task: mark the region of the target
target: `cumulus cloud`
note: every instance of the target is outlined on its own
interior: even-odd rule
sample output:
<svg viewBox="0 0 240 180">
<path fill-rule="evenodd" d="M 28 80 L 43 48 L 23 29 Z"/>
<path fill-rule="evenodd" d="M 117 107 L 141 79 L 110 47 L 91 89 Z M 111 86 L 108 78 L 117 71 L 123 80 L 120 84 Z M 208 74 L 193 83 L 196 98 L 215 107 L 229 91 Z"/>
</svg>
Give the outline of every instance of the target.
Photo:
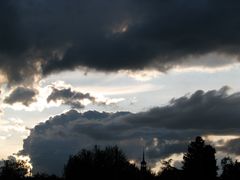
<svg viewBox="0 0 240 180">
<path fill-rule="evenodd" d="M 184 1 L 173 0 L 169 1 L 125 0 L 102 1 L 94 0 L 90 1 L 82 0 L 34 0 L 27 0 L 23 1 L 13 0 L 2 0 L 0 3 L 0 23 L 1 27 L 0 34 L 0 68 L 5 74 L 9 82 L 15 83 L 25 81 L 31 82 L 43 73 L 45 75 L 58 71 L 75 69 L 79 67 L 84 67 L 104 71 L 131 70 L 140 70 L 146 68 L 155 68 L 161 71 L 165 71 L 177 65 L 183 65 L 187 66 L 198 65 L 213 67 L 220 66 L 227 63 L 232 63 L 232 61 L 217 59 L 212 62 L 203 62 L 200 58 L 193 62 L 186 61 L 184 60 L 190 58 L 194 59 L 210 53 L 223 54 L 231 56 L 238 57 L 240 41 L 239 12 L 240 2 L 234 0 L 226 1 L 222 0 Z"/>
<path fill-rule="evenodd" d="M 23 149 L 19 154 L 29 155 L 36 171 L 60 173 L 64 164 L 70 154 L 76 153 L 82 148 L 90 148 L 96 144 L 103 146 L 108 145 L 119 145 L 127 154 L 130 159 L 140 160 L 142 148 L 145 147 L 149 164 L 153 164 L 161 158 L 165 158 L 174 153 L 180 153 L 185 152 L 189 141 L 197 135 L 205 136 L 215 134 L 239 136 L 240 125 L 239 122 L 240 112 L 239 114 L 240 98 L 239 93 L 228 94 L 228 87 L 224 87 L 219 90 L 213 90 L 205 92 L 200 90 L 188 96 L 184 96 L 170 101 L 169 105 L 152 109 L 146 112 L 142 112 L 134 114 L 129 112 L 123 112 L 111 113 L 91 111 L 80 113 L 74 110 L 52 117 L 44 123 L 38 125 L 32 129 L 29 137 L 25 139 Z M 227 148 L 221 151 L 230 151 Z"/>
<path fill-rule="evenodd" d="M 32 103 L 36 101 L 36 96 L 38 93 L 36 90 L 28 88 L 22 87 L 18 87 L 16 88 L 11 92 L 9 96 L 8 96 L 4 99 L 4 103 L 12 105 L 16 103 L 20 103 L 26 106 L 28 106 Z"/>
</svg>

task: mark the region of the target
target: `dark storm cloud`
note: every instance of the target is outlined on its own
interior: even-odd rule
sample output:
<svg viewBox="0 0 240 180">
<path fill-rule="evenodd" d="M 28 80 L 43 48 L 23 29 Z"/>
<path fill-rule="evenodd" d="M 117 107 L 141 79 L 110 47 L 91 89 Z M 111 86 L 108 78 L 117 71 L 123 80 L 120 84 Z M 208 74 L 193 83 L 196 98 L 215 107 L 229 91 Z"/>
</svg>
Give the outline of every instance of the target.
<svg viewBox="0 0 240 180">
<path fill-rule="evenodd" d="M 53 101 L 55 102 L 59 100 L 61 100 L 63 104 L 71 106 L 72 108 L 76 108 L 79 109 L 84 108 L 84 105 L 79 101 L 87 99 L 92 102 L 94 103 L 95 101 L 95 97 L 92 96 L 88 93 L 85 94 L 80 92 L 74 91 L 71 88 L 63 89 L 52 88 L 52 93 L 48 96 L 47 101 L 49 102 Z"/>
<path fill-rule="evenodd" d="M 20 1 L 14 0 L 1 0 L 0 5 L 0 64 L 0 71 L 5 75 L 7 79 L 10 84 L 15 84 L 21 82 L 32 83 L 39 72 L 36 62 L 35 58 L 33 56 L 34 53 L 39 54 L 35 51 L 33 54 L 31 51 L 32 48 L 34 48 L 32 44 L 27 43 L 28 36 L 26 31 L 24 31 L 20 13 Z"/>
<path fill-rule="evenodd" d="M 9 81 L 15 83 L 31 79 L 34 75 L 43 73 L 45 75 L 54 72 L 73 69 L 82 66 L 93 69 L 105 71 L 113 71 L 121 69 L 128 69 L 133 70 L 151 67 L 164 71 L 176 65 L 186 64 L 192 66 L 188 63 L 183 60 L 188 57 L 200 57 L 208 53 L 217 53 L 229 55 L 239 56 L 240 34 L 240 2 L 236 0 L 225 1 L 223 0 L 204 0 L 200 1 L 186 0 L 181 1 L 177 0 L 161 0 L 157 1 L 153 0 L 115 0 L 109 1 L 105 0 L 101 1 L 95 0 L 26 0 L 22 1 L 16 0 L 2 0 L 0 3 L 0 24 L 1 28 L 0 33 L 0 68 L 6 75 Z M 193 63 L 213 67 L 221 65 L 221 61 L 217 60 L 210 64 L 201 62 Z"/>
<path fill-rule="evenodd" d="M 160 126 L 164 128 L 173 129 L 194 129 L 219 130 L 239 128 L 240 126 L 239 120 L 240 114 L 240 92 L 228 95 L 227 91 L 230 89 L 226 86 L 218 90 L 213 90 L 205 92 L 201 90 L 196 91 L 196 92 L 189 96 L 184 96 L 176 99 L 172 99 L 168 106 L 154 108 L 147 112 L 141 113 L 135 115 L 131 118 L 127 120 L 128 122 L 135 123 L 142 125 Z"/>
<path fill-rule="evenodd" d="M 12 105 L 12 104 L 17 103 L 21 103 L 26 106 L 28 106 L 32 103 L 36 101 L 37 90 L 36 92 L 36 90 L 23 87 L 18 87 L 14 89 L 9 96 L 4 99 L 4 103 Z"/>
<path fill-rule="evenodd" d="M 147 161 L 151 164 L 174 153 L 178 153 L 185 152 L 189 141 L 197 135 L 221 134 L 222 135 L 240 135 L 240 129 L 239 114 L 240 98 L 239 93 L 227 94 L 228 87 L 223 87 L 222 89 L 204 92 L 200 90 L 191 95 L 171 100 L 169 105 L 134 114 L 126 112 L 110 113 L 102 113 L 89 111 L 84 113 L 80 113 L 73 110 L 51 118 L 47 121 L 38 125 L 32 129 L 28 138 L 24 140 L 24 144 L 22 154 L 29 154 L 35 170 L 56 173 L 60 173 L 65 162 L 70 154 L 74 154 L 82 148 L 90 148 L 97 143 L 102 146 L 109 145 L 118 145 L 126 152 L 129 159 L 133 159 L 140 160 L 141 156 L 142 148 L 146 147 Z M 231 151 L 226 148 L 226 152 Z M 51 163 L 55 163 L 54 167 Z"/>
</svg>

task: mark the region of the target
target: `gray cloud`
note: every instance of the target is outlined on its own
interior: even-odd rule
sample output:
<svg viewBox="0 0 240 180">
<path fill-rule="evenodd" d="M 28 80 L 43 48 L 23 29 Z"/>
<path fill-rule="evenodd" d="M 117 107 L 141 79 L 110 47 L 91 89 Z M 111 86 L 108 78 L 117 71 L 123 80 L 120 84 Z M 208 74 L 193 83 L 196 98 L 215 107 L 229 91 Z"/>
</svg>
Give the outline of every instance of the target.
<svg viewBox="0 0 240 180">
<path fill-rule="evenodd" d="M 225 146 L 219 148 L 220 150 L 228 152 L 234 154 L 238 156 L 240 155 L 240 138 L 236 138 L 238 139 L 233 139 L 228 141 L 225 145 Z"/>
<path fill-rule="evenodd" d="M 213 90 L 205 92 L 201 90 L 197 91 L 190 96 L 184 96 L 176 99 L 172 99 L 168 106 L 154 108 L 147 112 L 137 114 L 127 119 L 127 121 L 142 126 L 148 125 L 154 127 L 154 126 L 171 129 L 194 129 L 217 130 L 222 130 L 239 128 L 240 124 L 238 122 L 240 115 L 240 111 L 237 110 L 240 108 L 240 92 L 228 95 L 227 91 L 230 89 L 226 86 L 218 90 Z"/>
<path fill-rule="evenodd" d="M 27 0 L 23 1 L 13 0 L 2 0 L 0 4 L 0 23 L 1 27 L 0 34 L 0 68 L 6 75 L 10 82 L 15 83 L 31 79 L 34 79 L 35 75 L 43 73 L 45 75 L 55 72 L 74 69 L 83 66 L 92 69 L 104 71 L 114 71 L 122 69 L 136 70 L 151 67 L 157 68 L 161 71 L 165 71 L 175 66 L 184 64 L 191 66 L 188 61 L 183 60 L 189 57 L 195 58 L 210 53 L 215 53 L 228 55 L 239 56 L 240 33 L 239 19 L 240 15 L 238 10 L 240 6 L 240 2 L 235 0 L 226 1 L 222 0 L 184 1 L 172 0 L 168 1 L 126 0 L 101 1 L 95 0 L 88 1 L 84 0 L 34 0 Z M 214 63 L 198 62 L 192 63 L 201 65 L 214 67 L 222 64 L 219 58 Z"/>
<path fill-rule="evenodd" d="M 119 145 L 127 154 L 130 159 L 140 160 L 143 146 L 147 149 L 147 161 L 151 164 L 174 153 L 178 153 L 185 152 L 189 141 L 197 135 L 221 134 L 222 135 L 239 135 L 240 126 L 239 119 L 240 115 L 239 111 L 240 99 L 239 93 L 227 94 L 228 87 L 224 87 L 219 90 L 214 90 L 205 92 L 201 91 L 197 91 L 189 96 L 184 96 L 170 101 L 169 105 L 152 109 L 146 112 L 142 112 L 134 114 L 127 112 L 110 113 L 91 111 L 80 113 L 74 110 L 65 113 L 51 118 L 44 123 L 41 123 L 31 130 L 30 136 L 24 140 L 24 144 L 22 154 L 29 154 L 35 170 L 49 172 L 60 173 L 65 162 L 70 154 L 74 154 L 82 148 L 89 148 L 96 144 L 103 146 L 108 145 Z M 225 149 L 226 153 L 231 150 Z"/>
<path fill-rule="evenodd" d="M 12 105 L 12 104 L 17 103 L 21 103 L 26 106 L 28 106 L 32 103 L 36 101 L 36 96 L 38 92 L 36 90 L 28 88 L 22 87 L 18 87 L 14 89 L 9 96 L 4 99 L 4 103 Z"/>
<path fill-rule="evenodd" d="M 92 102 L 95 102 L 95 97 L 92 96 L 88 93 L 85 94 L 80 92 L 74 91 L 71 88 L 63 89 L 52 88 L 52 93 L 47 97 L 47 101 L 49 102 L 53 101 L 55 102 L 59 100 L 61 100 L 63 104 L 71 106 L 73 108 L 79 109 L 84 108 L 84 105 L 79 101 L 82 100 L 87 99 Z"/>
</svg>

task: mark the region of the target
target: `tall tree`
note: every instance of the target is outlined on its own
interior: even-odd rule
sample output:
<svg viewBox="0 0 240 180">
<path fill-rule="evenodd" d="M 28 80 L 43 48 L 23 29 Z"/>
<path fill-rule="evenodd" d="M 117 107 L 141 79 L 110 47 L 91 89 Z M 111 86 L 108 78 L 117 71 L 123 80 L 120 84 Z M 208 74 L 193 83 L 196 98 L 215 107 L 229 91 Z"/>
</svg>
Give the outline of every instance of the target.
<svg viewBox="0 0 240 180">
<path fill-rule="evenodd" d="M 196 137 L 195 141 L 191 142 L 189 146 L 188 147 L 188 152 L 184 154 L 183 161 L 183 169 L 184 175 L 186 179 L 212 179 L 210 180 L 216 179 L 218 166 L 217 168 L 216 164 L 215 153 L 216 153 L 215 149 L 210 145 L 205 145 L 204 141 L 200 136 Z"/>
<path fill-rule="evenodd" d="M 13 157 L 9 157 L 8 160 L 5 160 L 2 167 L 0 169 L 0 179 L 8 180 L 11 179 L 23 179 L 27 174 L 28 176 L 29 171 L 29 167 L 26 163 L 25 161 L 21 160 L 17 160 L 17 159 Z"/>
<path fill-rule="evenodd" d="M 180 170 L 175 167 L 171 165 L 172 159 L 171 159 L 167 161 L 162 161 L 162 171 L 159 172 L 157 178 L 157 179 L 162 180 L 173 180 L 171 179 L 177 180 L 181 180 L 183 179 L 182 174 L 182 170 Z"/>
<path fill-rule="evenodd" d="M 66 180 L 89 179 L 103 179 L 107 180 L 130 179 L 139 179 L 139 174 L 140 174 L 139 170 L 128 162 L 123 152 L 119 148 L 115 146 L 116 147 L 107 147 L 103 150 L 96 147 L 92 150 L 83 150 L 79 153 L 75 155 L 70 157 L 65 167 L 64 171 L 64 175 Z"/>
<path fill-rule="evenodd" d="M 233 161 L 230 157 L 227 157 L 223 158 L 221 162 L 222 170 L 223 171 L 220 177 L 223 180 L 236 180 L 240 179 L 240 162 L 237 161 L 233 162 Z"/>
</svg>

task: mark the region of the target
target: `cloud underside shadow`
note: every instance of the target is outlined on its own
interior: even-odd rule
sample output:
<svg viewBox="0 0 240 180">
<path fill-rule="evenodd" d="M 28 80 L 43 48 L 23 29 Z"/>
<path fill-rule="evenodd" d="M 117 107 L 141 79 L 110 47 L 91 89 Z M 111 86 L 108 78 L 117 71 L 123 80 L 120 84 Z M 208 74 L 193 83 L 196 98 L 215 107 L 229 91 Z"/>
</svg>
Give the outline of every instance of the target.
<svg viewBox="0 0 240 180">
<path fill-rule="evenodd" d="M 81 0 L 77 1 L 58 0 L 46 1 L 48 0 L 35 1 L 1 0 L 0 5 L 0 69 L 6 76 L 8 82 L 13 83 L 25 82 L 30 83 L 42 76 L 66 70 L 72 70 L 81 67 L 103 71 L 134 70 L 139 70 L 147 68 L 154 68 L 163 72 L 180 65 L 189 66 L 199 65 L 213 68 L 234 62 L 229 60 L 233 57 L 238 58 L 239 54 L 240 40 L 239 12 L 240 2 L 232 0 L 228 1 L 220 0 L 205 0 L 200 2 L 192 1 L 180 1 L 176 0 L 168 1 L 125 0 L 101 1 L 94 0 L 90 1 Z M 226 55 L 224 62 L 218 59 L 210 62 L 199 61 L 198 57 L 203 56 L 210 53 L 222 54 Z"/>
</svg>

